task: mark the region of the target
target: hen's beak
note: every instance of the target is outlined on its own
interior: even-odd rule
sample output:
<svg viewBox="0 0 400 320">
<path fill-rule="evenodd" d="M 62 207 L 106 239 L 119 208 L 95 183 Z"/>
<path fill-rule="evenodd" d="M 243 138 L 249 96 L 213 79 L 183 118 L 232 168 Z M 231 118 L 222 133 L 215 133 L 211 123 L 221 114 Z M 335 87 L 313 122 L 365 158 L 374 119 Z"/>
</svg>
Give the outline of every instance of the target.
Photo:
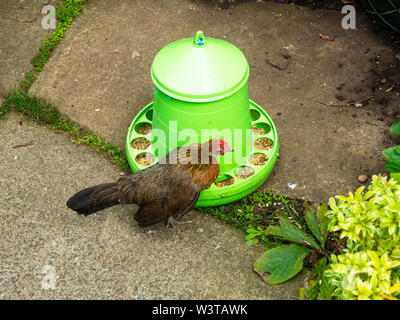
<svg viewBox="0 0 400 320">
<path fill-rule="evenodd" d="M 227 152 L 233 152 L 234 150 L 235 149 L 228 148 L 226 149 L 224 149 L 221 153 L 221 155 L 223 155 Z"/>
</svg>

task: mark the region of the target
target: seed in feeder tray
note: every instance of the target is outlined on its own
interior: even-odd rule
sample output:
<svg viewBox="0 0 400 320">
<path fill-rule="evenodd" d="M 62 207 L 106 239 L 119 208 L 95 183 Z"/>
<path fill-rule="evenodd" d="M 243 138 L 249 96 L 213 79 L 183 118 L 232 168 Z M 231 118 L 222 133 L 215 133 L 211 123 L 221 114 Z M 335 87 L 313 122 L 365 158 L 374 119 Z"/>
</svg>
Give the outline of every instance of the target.
<svg viewBox="0 0 400 320">
<path fill-rule="evenodd" d="M 264 129 L 262 128 L 257 128 L 254 124 L 252 128 L 253 129 L 253 133 L 257 134 L 258 135 L 265 135 L 266 133 Z"/>
<path fill-rule="evenodd" d="M 239 171 L 236 175 L 236 177 L 237 177 L 241 179 L 245 179 L 254 174 L 254 169 L 253 169 L 249 167 L 245 167 Z"/>
<path fill-rule="evenodd" d="M 251 163 L 256 166 L 261 166 L 265 164 L 267 162 L 268 158 L 263 154 L 254 154 L 251 159 Z"/>
<path fill-rule="evenodd" d="M 145 135 L 151 132 L 152 128 L 152 125 L 147 123 L 146 123 L 138 129 L 138 133 L 141 134 Z"/>
<path fill-rule="evenodd" d="M 227 178 L 227 179 L 217 182 L 214 184 L 218 187 L 223 187 L 231 185 L 234 183 L 234 179 L 232 178 Z"/>
<path fill-rule="evenodd" d="M 132 147 L 135 149 L 139 150 L 143 150 L 147 149 L 150 145 L 150 141 L 144 138 L 137 138 L 136 140 L 135 138 L 132 144 Z"/>
<path fill-rule="evenodd" d="M 266 138 L 260 138 L 262 139 L 257 139 L 254 144 L 255 148 L 259 150 L 267 150 L 271 148 L 272 148 L 273 145 L 270 139 Z"/>
<path fill-rule="evenodd" d="M 147 166 L 153 163 L 154 162 L 154 158 L 152 154 L 148 153 L 142 153 L 138 155 L 137 155 L 135 159 L 135 161 L 139 164 L 143 166 Z"/>
</svg>

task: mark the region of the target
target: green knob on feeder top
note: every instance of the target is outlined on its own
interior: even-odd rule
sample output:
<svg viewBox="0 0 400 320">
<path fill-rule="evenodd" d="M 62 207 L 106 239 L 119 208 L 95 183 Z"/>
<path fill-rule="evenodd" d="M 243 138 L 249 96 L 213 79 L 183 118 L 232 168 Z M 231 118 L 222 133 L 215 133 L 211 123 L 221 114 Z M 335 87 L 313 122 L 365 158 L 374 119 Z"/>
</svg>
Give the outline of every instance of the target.
<svg viewBox="0 0 400 320">
<path fill-rule="evenodd" d="M 197 31 L 195 36 L 193 40 L 193 45 L 197 47 L 202 47 L 206 45 L 205 36 L 204 38 L 204 33 L 201 31 Z"/>
</svg>

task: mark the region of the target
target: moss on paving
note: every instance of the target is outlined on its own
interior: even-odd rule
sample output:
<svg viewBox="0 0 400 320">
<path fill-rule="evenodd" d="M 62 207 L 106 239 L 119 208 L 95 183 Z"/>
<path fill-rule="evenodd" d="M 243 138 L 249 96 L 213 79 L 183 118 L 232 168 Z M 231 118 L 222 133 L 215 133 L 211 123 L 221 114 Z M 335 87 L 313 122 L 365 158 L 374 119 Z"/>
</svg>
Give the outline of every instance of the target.
<svg viewBox="0 0 400 320">
<path fill-rule="evenodd" d="M 91 0 L 64 0 L 60 6 L 56 6 L 57 27 L 56 28 L 49 38 L 42 39 L 42 43 L 36 56 L 31 59 L 31 61 L 33 68 L 31 71 L 25 73 L 25 79 L 22 80 L 20 84 L 20 90 L 27 92 L 41 71 L 43 71 L 44 66 L 47 62 L 56 46 L 62 39 L 74 20 L 79 14 L 83 8 L 85 3 Z"/>
<path fill-rule="evenodd" d="M 4 104 L 0 106 L 0 117 L 4 114 L 8 112 L 10 109 L 9 104 L 8 106 L 5 102 Z"/>
<path fill-rule="evenodd" d="M 74 20 L 84 8 L 84 4 L 90 2 L 90 0 L 64 0 L 60 5 L 55 8 L 57 20 L 57 26 L 56 28 L 49 38 L 43 39 L 37 54 L 30 60 L 33 67 L 31 70 L 25 73 L 25 77 L 19 84 L 19 90 L 26 93 L 35 81 L 49 59 L 53 51 L 57 45 L 62 39 Z M 10 110 L 10 104 L 5 103 L 0 106 L 0 117 Z M 5 99 L 11 95 L 5 95 Z"/>
<path fill-rule="evenodd" d="M 125 153 L 116 146 L 107 142 L 94 132 L 82 127 L 71 120 L 67 117 L 60 114 L 59 110 L 44 99 L 24 93 L 24 92 L 17 90 L 17 91 L 6 96 L 6 101 L 4 106 L 7 110 L 14 109 L 30 117 L 39 122 L 47 125 L 54 130 L 65 133 L 73 137 L 73 142 L 79 144 L 85 144 L 103 153 L 110 158 L 112 162 L 125 172 L 129 172 L 130 168 Z"/>
</svg>

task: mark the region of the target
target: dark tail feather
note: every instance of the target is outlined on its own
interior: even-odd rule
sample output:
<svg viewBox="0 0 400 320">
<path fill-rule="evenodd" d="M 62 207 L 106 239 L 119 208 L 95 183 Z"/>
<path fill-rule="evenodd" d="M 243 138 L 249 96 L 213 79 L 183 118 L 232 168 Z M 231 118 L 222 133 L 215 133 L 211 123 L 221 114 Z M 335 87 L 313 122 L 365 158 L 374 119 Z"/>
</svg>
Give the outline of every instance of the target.
<svg viewBox="0 0 400 320">
<path fill-rule="evenodd" d="M 117 183 L 107 183 L 103 184 L 84 189 L 80 191 L 74 195 L 67 201 L 67 205 L 70 209 L 74 210 L 80 214 L 88 215 L 93 213 L 115 205 L 119 204 L 119 195 L 118 190 Z"/>
</svg>

